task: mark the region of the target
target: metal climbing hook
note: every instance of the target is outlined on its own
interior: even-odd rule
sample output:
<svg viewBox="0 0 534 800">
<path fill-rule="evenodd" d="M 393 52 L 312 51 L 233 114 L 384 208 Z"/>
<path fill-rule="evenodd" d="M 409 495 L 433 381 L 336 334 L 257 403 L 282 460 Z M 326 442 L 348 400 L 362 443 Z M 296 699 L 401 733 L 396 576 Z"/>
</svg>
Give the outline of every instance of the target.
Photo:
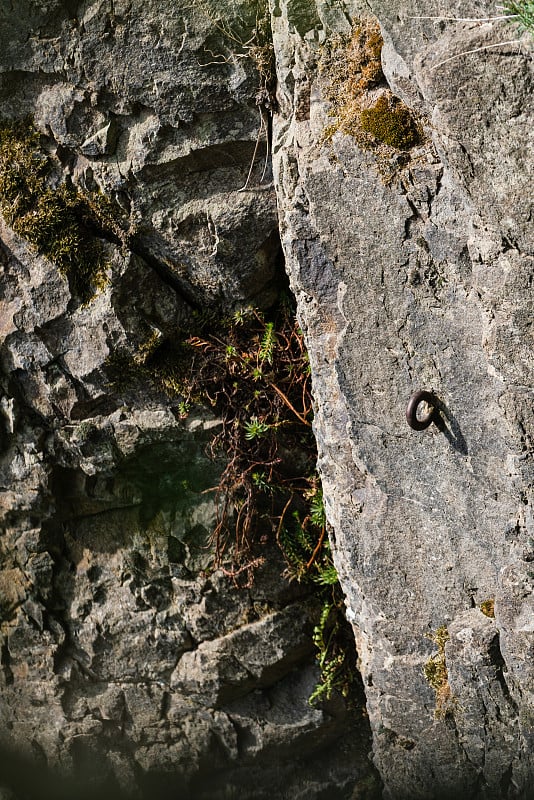
<svg viewBox="0 0 534 800">
<path fill-rule="evenodd" d="M 406 417 L 408 424 L 412 429 L 420 431 L 425 429 L 434 421 L 437 404 L 437 400 L 433 393 L 425 390 L 419 390 L 410 397 L 406 410 Z M 422 403 L 426 403 L 428 410 L 421 414 L 417 414 L 419 407 Z"/>
</svg>

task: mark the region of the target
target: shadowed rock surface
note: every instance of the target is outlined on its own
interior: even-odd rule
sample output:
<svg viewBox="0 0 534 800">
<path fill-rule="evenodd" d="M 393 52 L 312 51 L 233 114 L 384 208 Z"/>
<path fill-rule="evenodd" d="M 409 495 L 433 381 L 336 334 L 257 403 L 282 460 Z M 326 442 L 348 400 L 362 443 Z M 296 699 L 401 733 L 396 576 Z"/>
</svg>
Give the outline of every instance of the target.
<svg viewBox="0 0 534 800">
<path fill-rule="evenodd" d="M 418 19 L 440 11 L 425 3 L 270 0 L 277 83 L 276 100 L 264 91 L 249 47 L 257 21 L 252 4 L 175 0 L 21 1 L 0 8 L 0 94 L 2 125 L 31 115 L 52 166 L 51 185 L 67 180 L 86 193 L 101 192 L 113 202 L 118 222 L 97 231 L 106 258 L 107 282 L 85 304 L 68 278 L 6 223 L 0 223 L 0 556 L 2 797 L 63 796 L 81 779 L 85 791 L 137 797 L 365 798 L 377 795 L 367 722 L 336 698 L 320 709 L 307 704 L 318 677 L 311 637 L 317 610 L 307 591 L 282 579 L 283 561 L 273 548 L 251 587 L 240 591 L 210 565 L 209 538 L 217 519 L 214 491 L 225 461 L 209 461 L 204 450 L 222 420 L 196 405 L 185 419 L 180 406 L 137 375 L 110 373 L 110 359 L 121 352 L 136 364 L 150 341 L 188 328 L 202 311 L 272 306 L 284 281 L 280 241 L 309 351 L 316 405 L 315 428 L 331 539 L 359 654 L 374 756 L 388 800 L 461 796 L 478 800 L 527 797 L 534 774 L 532 447 L 532 39 L 493 48 L 493 44 L 521 36 L 503 23 Z M 436 424 L 419 433 L 406 426 L 405 404 L 416 389 L 432 389 L 438 399 Z M 474 1 L 449 4 L 450 17 L 486 17 L 489 9 Z M 273 164 L 266 156 L 271 124 Z"/>
</svg>

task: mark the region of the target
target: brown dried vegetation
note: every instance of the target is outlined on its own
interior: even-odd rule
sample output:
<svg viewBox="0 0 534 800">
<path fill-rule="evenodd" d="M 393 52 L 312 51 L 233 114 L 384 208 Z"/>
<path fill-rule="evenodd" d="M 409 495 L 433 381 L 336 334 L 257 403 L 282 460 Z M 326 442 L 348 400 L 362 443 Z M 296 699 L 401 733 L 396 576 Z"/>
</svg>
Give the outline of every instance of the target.
<svg viewBox="0 0 534 800">
<path fill-rule="evenodd" d="M 431 634 L 427 637 L 436 645 L 438 652 L 433 655 L 428 659 L 423 668 L 424 675 L 427 682 L 434 690 L 436 699 L 434 715 L 436 719 L 444 719 L 452 714 L 454 701 L 449 682 L 445 651 L 445 646 L 450 637 L 447 629 L 444 625 L 436 630 L 434 634 Z"/>
</svg>

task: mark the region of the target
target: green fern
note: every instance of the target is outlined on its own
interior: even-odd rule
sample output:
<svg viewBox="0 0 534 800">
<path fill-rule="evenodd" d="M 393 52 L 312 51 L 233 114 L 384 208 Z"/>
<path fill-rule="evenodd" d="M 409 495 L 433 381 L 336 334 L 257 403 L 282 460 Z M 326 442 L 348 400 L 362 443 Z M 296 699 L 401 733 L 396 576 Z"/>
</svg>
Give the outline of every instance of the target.
<svg viewBox="0 0 534 800">
<path fill-rule="evenodd" d="M 342 695 L 347 696 L 350 682 L 352 676 L 348 677 L 344 652 L 336 652 L 336 645 L 339 626 L 338 608 L 334 603 L 326 601 L 323 606 L 318 624 L 314 627 L 312 638 L 317 651 L 316 657 L 321 673 L 321 681 L 315 688 L 309 699 L 309 704 L 314 704 L 319 701 L 330 699 L 334 691 L 339 691 Z"/>
<path fill-rule="evenodd" d="M 310 506 L 310 517 L 311 523 L 319 528 L 325 527 L 326 521 L 322 489 L 318 489 L 311 499 Z"/>
<path fill-rule="evenodd" d="M 300 582 L 306 575 L 306 565 L 309 557 L 312 551 L 307 544 L 302 542 L 302 529 L 298 526 L 296 530 L 283 527 L 280 532 L 279 539 L 280 546 L 289 566 L 288 572 L 290 576 Z"/>
<path fill-rule="evenodd" d="M 270 365 L 272 365 L 274 352 L 277 341 L 277 337 L 274 328 L 274 323 L 268 322 L 265 326 L 265 331 L 263 335 L 258 353 L 258 357 L 261 362 L 265 361 Z"/>
<path fill-rule="evenodd" d="M 327 646 L 326 635 L 327 624 L 329 620 L 333 607 L 332 603 L 327 602 L 323 604 L 319 621 L 313 630 L 312 639 L 319 652 L 318 659 L 320 666 L 323 666 L 325 659 L 325 654 Z"/>
<path fill-rule="evenodd" d="M 295 523 L 293 527 L 293 535 L 296 542 L 305 556 L 309 556 L 312 553 L 316 543 L 316 539 L 313 535 L 302 523 L 299 512 L 295 511 L 293 514 L 293 518 Z"/>
<path fill-rule="evenodd" d="M 319 585 L 326 586 L 333 586 L 337 584 L 339 579 L 337 571 L 334 565 L 330 563 L 323 566 L 318 564 L 318 570 L 317 574 L 313 576 L 313 581 Z"/>
</svg>

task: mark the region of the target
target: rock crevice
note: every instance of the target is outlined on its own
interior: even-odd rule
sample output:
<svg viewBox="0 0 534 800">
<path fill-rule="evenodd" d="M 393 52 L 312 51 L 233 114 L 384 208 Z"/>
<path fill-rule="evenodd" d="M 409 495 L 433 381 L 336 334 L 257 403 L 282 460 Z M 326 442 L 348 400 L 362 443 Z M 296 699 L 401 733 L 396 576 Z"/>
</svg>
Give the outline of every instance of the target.
<svg viewBox="0 0 534 800">
<path fill-rule="evenodd" d="M 532 55 L 530 34 L 517 32 L 518 46 L 498 45 L 504 24 L 470 21 L 486 14 L 478 2 L 451 3 L 447 21 L 434 21 L 424 0 L 347 2 L 271 0 L 269 9 L 277 78 L 276 107 L 249 4 L 147 0 L 34 3 L 23 0 L 0 9 L 2 127 L 32 117 L 36 163 L 49 159 L 46 190 L 108 199 L 118 218 L 85 226 L 105 256 L 85 295 L 72 274 L 14 231 L 6 219 L 0 221 L 0 496 L 1 726 L 18 772 L 8 784 L 28 793 L 20 778 L 29 762 L 95 780 L 90 764 L 102 763 L 101 785 L 138 797 L 179 790 L 200 797 L 363 797 L 377 792 L 365 723 L 336 698 L 323 708 L 307 704 L 319 675 L 311 647 L 313 602 L 303 587 L 281 579 L 284 563 L 273 547 L 252 586 L 240 592 L 210 566 L 209 537 L 218 520 L 215 493 L 225 463 L 207 459 L 205 447 L 224 422 L 214 411 L 168 396 L 140 370 L 154 345 L 194 326 L 203 313 L 231 314 L 249 304 L 267 310 L 279 295 L 285 262 L 309 353 L 315 395 L 315 431 L 330 537 L 358 652 L 376 766 L 387 798 L 468 797 L 475 799 L 527 797 L 534 773 L 532 451 Z M 406 425 L 406 403 L 421 388 L 437 397 L 436 424 L 417 432 Z M 441 658 L 443 685 L 429 685 L 426 664 Z"/>
</svg>

